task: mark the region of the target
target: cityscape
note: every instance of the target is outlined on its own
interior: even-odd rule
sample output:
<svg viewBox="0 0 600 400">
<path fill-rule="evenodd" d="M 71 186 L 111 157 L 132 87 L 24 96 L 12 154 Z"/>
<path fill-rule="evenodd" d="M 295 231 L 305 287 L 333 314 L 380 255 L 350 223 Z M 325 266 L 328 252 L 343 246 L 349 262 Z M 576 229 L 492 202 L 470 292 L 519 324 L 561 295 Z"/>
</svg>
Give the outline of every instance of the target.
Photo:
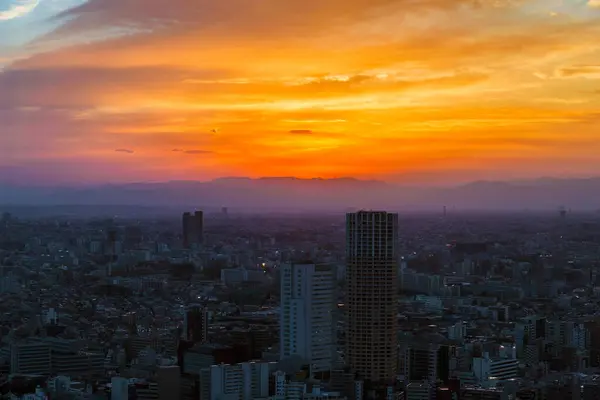
<svg viewBox="0 0 600 400">
<path fill-rule="evenodd" d="M 600 400 L 600 0 L 0 0 L 0 400 Z"/>
<path fill-rule="evenodd" d="M 70 215 L 35 216 L 3 214 L 0 230 L 2 345 L 0 349 L 1 394 L 10 399 L 193 399 L 208 400 L 367 399 L 438 400 L 453 399 L 597 399 L 600 395 L 600 263 L 599 258 L 600 218 L 597 214 L 572 212 L 462 213 L 441 209 L 438 213 L 422 214 L 365 210 L 324 214 L 252 214 L 224 208 L 213 210 L 190 210 L 165 218 L 81 217 Z"/>
</svg>

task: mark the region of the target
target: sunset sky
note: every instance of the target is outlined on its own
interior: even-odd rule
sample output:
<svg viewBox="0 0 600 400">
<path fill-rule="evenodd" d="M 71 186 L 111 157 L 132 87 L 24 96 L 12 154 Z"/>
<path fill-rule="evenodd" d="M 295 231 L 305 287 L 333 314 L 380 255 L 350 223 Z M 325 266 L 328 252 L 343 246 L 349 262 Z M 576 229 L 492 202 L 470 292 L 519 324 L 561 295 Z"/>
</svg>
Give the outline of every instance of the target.
<svg viewBox="0 0 600 400">
<path fill-rule="evenodd" d="M 0 181 L 50 183 L 204 180 L 225 176 L 353 177 L 412 183 L 456 183 L 482 179 L 505 180 L 540 177 L 584 177 L 600 175 L 600 0 L 0 0 Z"/>
</svg>

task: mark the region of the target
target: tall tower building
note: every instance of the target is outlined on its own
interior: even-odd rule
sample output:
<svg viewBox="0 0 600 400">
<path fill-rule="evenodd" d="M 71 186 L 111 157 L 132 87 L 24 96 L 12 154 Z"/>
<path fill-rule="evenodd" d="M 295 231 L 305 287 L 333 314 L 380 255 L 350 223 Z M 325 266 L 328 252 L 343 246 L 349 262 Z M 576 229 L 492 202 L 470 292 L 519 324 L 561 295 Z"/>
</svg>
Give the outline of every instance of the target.
<svg viewBox="0 0 600 400">
<path fill-rule="evenodd" d="M 336 275 L 334 267 L 330 265 L 300 264 L 284 264 L 281 269 L 280 352 L 282 360 L 293 355 L 298 355 L 311 364 L 312 372 L 326 372 L 332 369 L 334 356 L 336 352 L 335 343 L 335 328 L 333 317 L 335 302 Z"/>
<path fill-rule="evenodd" d="M 397 352 L 398 244 L 398 215 L 379 211 L 360 211 L 346 215 L 347 301 L 347 339 L 346 360 L 350 367 L 364 379 L 378 385 L 390 384 L 395 381 L 397 366 Z"/>
<path fill-rule="evenodd" d="M 184 213 L 182 218 L 183 238 L 183 244 L 185 248 L 189 248 L 197 245 L 202 244 L 204 238 L 203 221 L 203 211 L 197 211 L 193 214 L 188 212 Z"/>
</svg>

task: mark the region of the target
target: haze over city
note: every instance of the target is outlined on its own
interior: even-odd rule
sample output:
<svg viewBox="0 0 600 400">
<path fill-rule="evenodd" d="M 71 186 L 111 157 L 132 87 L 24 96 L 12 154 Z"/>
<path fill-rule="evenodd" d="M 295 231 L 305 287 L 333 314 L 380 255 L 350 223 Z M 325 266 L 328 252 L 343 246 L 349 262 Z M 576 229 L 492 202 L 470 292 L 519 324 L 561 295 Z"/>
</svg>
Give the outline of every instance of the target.
<svg viewBox="0 0 600 400">
<path fill-rule="evenodd" d="M 600 9 L 596 0 L 433 0 L 423 1 L 359 0 L 245 1 L 174 0 L 166 4 L 161 0 L 0 0 L 0 182 L 47 186 L 191 180 L 200 182 L 227 176 L 372 179 L 410 185 L 455 185 L 481 180 L 508 181 L 546 177 L 586 178 L 600 175 L 599 111 L 600 107 Z"/>
</svg>

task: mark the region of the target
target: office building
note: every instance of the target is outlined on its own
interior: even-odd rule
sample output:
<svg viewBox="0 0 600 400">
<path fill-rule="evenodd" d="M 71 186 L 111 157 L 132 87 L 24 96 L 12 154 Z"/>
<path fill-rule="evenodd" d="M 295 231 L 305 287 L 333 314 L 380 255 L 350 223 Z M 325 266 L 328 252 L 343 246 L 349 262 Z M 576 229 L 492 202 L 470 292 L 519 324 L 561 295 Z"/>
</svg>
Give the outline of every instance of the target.
<svg viewBox="0 0 600 400">
<path fill-rule="evenodd" d="M 51 348 L 48 344 L 38 341 L 25 341 L 27 342 L 16 343 L 11 345 L 11 374 L 33 374 L 48 375 L 52 372 L 51 368 L 52 362 L 52 357 Z"/>
<path fill-rule="evenodd" d="M 451 356 L 455 353 L 455 349 L 449 346 L 435 343 L 415 343 L 408 346 L 400 346 L 400 368 L 398 372 L 403 375 L 410 381 L 424 381 L 435 382 L 440 381 L 445 382 L 449 380 L 450 372 L 450 362 Z"/>
<path fill-rule="evenodd" d="M 312 372 L 323 372 L 332 370 L 335 348 L 335 326 L 333 320 L 333 312 L 336 300 L 335 295 L 336 282 L 335 277 L 335 268 L 330 265 L 318 265 L 307 263 L 305 264 L 284 264 L 281 269 L 280 353 L 282 359 L 297 355 L 311 365 Z"/>
<path fill-rule="evenodd" d="M 346 360 L 350 367 L 364 379 L 375 383 L 386 384 L 395 381 L 397 368 L 397 345 L 398 249 L 398 215 L 380 211 L 358 211 L 360 212 L 347 214 L 346 221 L 347 299 L 347 339 Z"/>
<path fill-rule="evenodd" d="M 516 377 L 518 373 L 518 361 L 516 358 L 516 349 L 511 349 L 513 350 L 510 355 L 503 357 L 498 357 L 494 358 L 490 357 L 489 353 L 484 353 L 482 357 L 474 357 L 472 361 L 472 369 L 478 383 L 485 383 L 491 379 L 506 380 L 511 379 Z"/>
<path fill-rule="evenodd" d="M 204 228 L 203 211 L 197 211 L 193 214 L 187 212 L 183 214 L 182 222 L 183 232 L 183 246 L 186 248 L 191 248 L 199 246 L 203 243 L 204 235 Z"/>
<path fill-rule="evenodd" d="M 407 385 L 405 391 L 405 400 L 430 400 L 433 396 L 434 392 L 434 388 L 427 380 L 422 382 L 412 382 Z"/>
</svg>

